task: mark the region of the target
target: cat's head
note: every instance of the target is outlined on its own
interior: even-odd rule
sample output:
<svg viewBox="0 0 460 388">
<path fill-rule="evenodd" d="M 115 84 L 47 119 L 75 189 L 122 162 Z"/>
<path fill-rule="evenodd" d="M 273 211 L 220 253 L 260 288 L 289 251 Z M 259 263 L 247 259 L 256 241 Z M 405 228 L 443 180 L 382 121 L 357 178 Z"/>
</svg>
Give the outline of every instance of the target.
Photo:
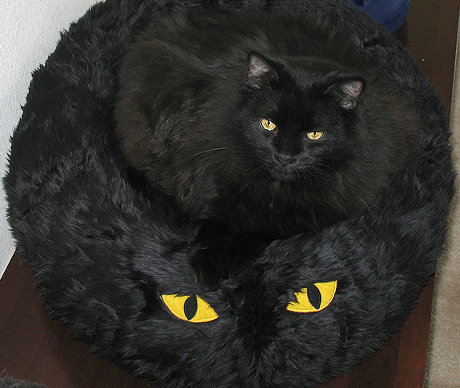
<svg viewBox="0 0 460 388">
<path fill-rule="evenodd" d="M 243 131 L 242 136 L 254 149 L 255 167 L 275 180 L 288 181 L 321 177 L 337 168 L 349 158 L 356 135 L 353 131 L 361 96 L 365 88 L 364 79 L 344 71 L 327 62 L 307 58 L 279 61 L 269 59 L 256 52 L 248 54 L 246 86 L 237 115 L 238 125 Z"/>
</svg>

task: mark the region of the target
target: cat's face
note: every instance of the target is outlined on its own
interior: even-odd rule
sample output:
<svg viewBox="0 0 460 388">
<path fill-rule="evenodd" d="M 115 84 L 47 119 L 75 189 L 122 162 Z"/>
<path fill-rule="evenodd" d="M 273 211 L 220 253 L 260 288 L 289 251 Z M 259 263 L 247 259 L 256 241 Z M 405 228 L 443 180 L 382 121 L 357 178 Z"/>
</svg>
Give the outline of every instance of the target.
<svg viewBox="0 0 460 388">
<path fill-rule="evenodd" d="M 249 57 L 248 88 L 240 115 L 240 124 L 246 141 L 254 148 L 255 168 L 276 180 L 284 181 L 320 179 L 333 170 L 339 167 L 350 155 L 354 140 L 353 123 L 357 119 L 355 110 L 364 87 L 364 82 L 361 78 L 340 76 L 324 69 L 314 69 L 310 63 L 311 71 L 288 70 L 285 66 L 273 62 L 256 53 L 251 53 Z"/>
</svg>

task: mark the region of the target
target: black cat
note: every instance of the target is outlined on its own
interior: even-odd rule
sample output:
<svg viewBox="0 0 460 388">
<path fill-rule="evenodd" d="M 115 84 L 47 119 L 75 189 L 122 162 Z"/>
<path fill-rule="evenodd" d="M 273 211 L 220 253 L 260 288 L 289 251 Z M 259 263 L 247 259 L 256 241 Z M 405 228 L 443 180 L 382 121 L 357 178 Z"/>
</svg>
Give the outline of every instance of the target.
<svg viewBox="0 0 460 388">
<path fill-rule="evenodd" d="M 147 179 L 150 185 L 173 198 L 186 222 L 198 222 L 201 226 L 197 239 L 202 248 L 196 251 L 191 262 L 198 280 L 203 287 L 214 287 L 221 278 L 229 276 L 248 260 L 258 255 L 270 241 L 300 233 L 314 233 L 354 213 L 367 210 L 387 185 L 392 174 L 399 172 L 418 151 L 418 125 L 409 105 L 375 64 L 371 64 L 330 25 L 320 20 L 314 24 L 293 13 L 204 13 L 174 16 L 156 21 L 131 46 L 120 71 L 120 92 L 116 112 L 117 130 L 126 161 Z"/>
</svg>

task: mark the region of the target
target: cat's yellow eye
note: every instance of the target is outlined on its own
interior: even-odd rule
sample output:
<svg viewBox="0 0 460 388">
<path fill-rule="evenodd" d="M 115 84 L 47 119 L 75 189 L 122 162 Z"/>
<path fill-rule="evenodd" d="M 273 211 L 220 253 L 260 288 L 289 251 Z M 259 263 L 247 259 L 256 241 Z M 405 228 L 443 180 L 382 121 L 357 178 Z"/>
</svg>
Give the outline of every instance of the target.
<svg viewBox="0 0 460 388">
<path fill-rule="evenodd" d="M 274 131 L 277 127 L 277 125 L 268 119 L 265 119 L 265 118 L 261 120 L 261 123 L 262 127 L 269 131 Z"/>
<path fill-rule="evenodd" d="M 181 320 L 194 323 L 200 323 L 209 322 L 217 319 L 219 316 L 209 304 L 197 295 L 187 296 L 189 295 L 182 296 L 175 294 L 169 295 L 161 295 L 162 300 L 171 313 Z"/>
<path fill-rule="evenodd" d="M 318 290 L 320 294 L 320 302 L 318 307 L 313 306 L 308 294 L 308 288 L 303 288 L 300 292 L 296 292 L 295 294 L 297 301 L 289 303 L 286 309 L 289 311 L 299 313 L 308 313 L 317 312 L 322 310 L 329 306 L 333 299 L 335 295 L 337 288 L 337 281 L 331 281 L 333 282 L 315 283 L 313 284 Z"/>
<path fill-rule="evenodd" d="M 323 137 L 324 133 L 325 132 L 318 131 L 315 131 L 307 133 L 307 137 L 311 140 L 318 140 Z"/>
</svg>

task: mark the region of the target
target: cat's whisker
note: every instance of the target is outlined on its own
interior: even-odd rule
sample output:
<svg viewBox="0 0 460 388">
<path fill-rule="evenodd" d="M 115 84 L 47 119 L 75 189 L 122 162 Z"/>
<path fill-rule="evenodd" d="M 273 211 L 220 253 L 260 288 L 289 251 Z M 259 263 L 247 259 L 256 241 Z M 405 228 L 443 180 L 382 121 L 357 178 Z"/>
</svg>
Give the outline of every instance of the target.
<svg viewBox="0 0 460 388">
<path fill-rule="evenodd" d="M 185 162 L 198 156 L 217 151 L 220 151 L 225 150 L 239 148 L 237 147 L 216 147 L 214 148 L 213 148 L 201 151 L 193 154 L 181 160 L 180 164 L 181 163 Z"/>
<path fill-rule="evenodd" d="M 371 211 L 371 208 L 366 201 L 364 201 L 361 197 L 357 198 L 362 202 L 369 211 Z"/>
<path fill-rule="evenodd" d="M 305 174 L 316 179 L 324 183 L 330 183 L 328 178 L 327 177 L 324 173 L 324 169 L 320 169 L 315 167 L 312 167 L 308 169 L 308 174 Z M 305 176 L 302 176 L 304 180 L 308 177 Z"/>
<path fill-rule="evenodd" d="M 232 146 L 228 147 L 217 147 L 197 152 L 185 158 L 178 162 L 179 166 L 193 159 L 210 156 L 212 154 L 218 151 L 240 151 L 232 156 L 238 158 L 242 155 L 252 155 L 256 152 L 259 152 L 265 155 L 265 153 L 261 150 L 256 149 L 244 148 L 237 146 Z M 208 161 L 215 163 L 219 163 L 219 160 L 208 159 Z"/>
<path fill-rule="evenodd" d="M 380 212 L 382 212 L 382 209 L 381 209 L 376 205 L 373 203 L 370 204 L 370 205 L 361 198 L 359 198 L 366 206 L 369 211 L 372 211 L 372 209 L 376 209 Z"/>
</svg>

